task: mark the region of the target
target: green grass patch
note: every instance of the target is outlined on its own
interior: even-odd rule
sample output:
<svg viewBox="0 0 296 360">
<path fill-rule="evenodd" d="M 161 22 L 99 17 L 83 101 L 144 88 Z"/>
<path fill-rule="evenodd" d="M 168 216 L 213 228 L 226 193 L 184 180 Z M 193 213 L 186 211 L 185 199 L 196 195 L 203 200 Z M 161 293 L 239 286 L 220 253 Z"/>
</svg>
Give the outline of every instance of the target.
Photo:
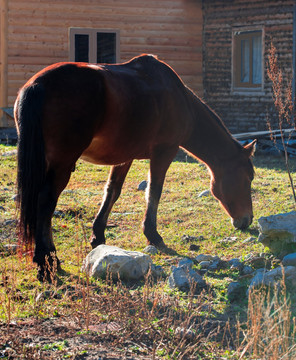
<svg viewBox="0 0 296 360">
<path fill-rule="evenodd" d="M 225 324 L 230 321 L 230 333 L 234 333 L 233 328 L 237 317 L 247 320 L 248 304 L 246 298 L 233 306 L 227 300 L 227 285 L 238 278 L 238 273 L 226 269 L 214 274 L 209 273 L 206 278 L 211 290 L 198 296 L 169 289 L 165 278 L 157 283 L 148 280 L 133 285 L 117 284 L 85 278 L 80 270 L 83 259 L 91 249 L 89 244 L 92 222 L 101 202 L 109 169 L 79 161 L 67 187 L 61 195 L 52 221 L 54 240 L 64 273 L 59 276 L 59 282 L 53 285 L 41 284 L 36 280 L 37 269 L 27 257 L 20 258 L 16 255 L 0 256 L 0 319 L 3 324 L 22 319 L 57 319 L 70 317 L 86 336 L 95 333 L 114 341 L 118 345 L 126 335 L 135 342 L 127 345 L 133 353 L 142 354 L 153 350 L 156 358 L 179 359 L 185 350 L 197 359 L 236 358 L 234 352 L 225 347 L 226 329 L 218 330 L 218 322 Z M 254 222 L 247 231 L 234 230 L 228 216 L 212 196 L 198 198 L 199 193 L 209 188 L 210 177 L 204 164 L 174 161 L 168 171 L 158 212 L 158 229 L 166 244 L 177 252 L 177 256 L 161 254 L 153 256 L 153 262 L 163 266 L 167 274 L 180 256 L 194 257 L 201 253 L 216 255 L 226 260 L 263 252 L 264 248 L 258 243 L 243 241 L 251 236 L 258 237 L 258 217 L 296 210 L 284 165 L 280 158 L 256 156 L 254 160 L 256 173 L 252 192 L 254 212 Z M 106 233 L 107 243 L 129 250 L 141 250 L 147 245 L 141 226 L 145 210 L 145 193 L 137 190 L 138 184 L 147 178 L 149 161 L 135 161 L 128 175 L 121 194 L 110 216 Z M 16 223 L 17 215 L 13 197 L 16 193 L 16 160 L 15 147 L 0 145 L 0 246 L 17 243 Z M 194 328 L 196 341 L 193 346 L 189 339 L 177 337 L 176 328 L 193 324 L 200 324 Z M 41 351 L 62 352 L 67 348 L 67 342 L 61 340 L 42 346 Z M 182 240 L 183 235 L 195 237 L 200 248 L 198 252 L 189 250 L 190 243 Z M 296 161 L 291 159 L 292 176 L 295 177 Z M 237 242 L 220 241 L 227 237 L 237 237 Z M 39 301 L 35 300 L 40 293 L 47 294 Z M 136 341 L 136 330 L 141 340 L 141 346 Z M 125 328 L 112 328 L 114 322 Z M 88 333 L 89 329 L 99 324 L 98 328 Z M 211 335 L 217 330 L 215 341 Z M 295 304 L 289 308 L 293 313 Z M 232 340 L 233 349 L 236 343 Z"/>
</svg>

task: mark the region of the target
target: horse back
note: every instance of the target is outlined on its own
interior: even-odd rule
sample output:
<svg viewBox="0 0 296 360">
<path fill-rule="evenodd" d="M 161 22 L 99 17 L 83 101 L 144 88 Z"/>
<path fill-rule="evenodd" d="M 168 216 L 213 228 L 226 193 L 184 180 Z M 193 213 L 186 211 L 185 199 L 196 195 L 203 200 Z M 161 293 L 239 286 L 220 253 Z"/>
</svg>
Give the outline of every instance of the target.
<svg viewBox="0 0 296 360">
<path fill-rule="evenodd" d="M 73 158 L 81 156 L 90 162 L 105 164 L 115 164 L 125 162 L 137 158 L 149 158 L 154 147 L 163 144 L 170 146 L 179 145 L 184 137 L 187 127 L 186 117 L 188 119 L 185 86 L 173 70 L 153 56 L 145 55 L 134 59 L 129 62 L 122 64 L 100 66 L 83 63 L 60 63 L 46 68 L 29 80 L 25 87 L 42 85 L 45 90 L 45 95 L 42 122 L 43 133 L 48 156 L 56 157 L 57 152 L 69 153 Z"/>
</svg>

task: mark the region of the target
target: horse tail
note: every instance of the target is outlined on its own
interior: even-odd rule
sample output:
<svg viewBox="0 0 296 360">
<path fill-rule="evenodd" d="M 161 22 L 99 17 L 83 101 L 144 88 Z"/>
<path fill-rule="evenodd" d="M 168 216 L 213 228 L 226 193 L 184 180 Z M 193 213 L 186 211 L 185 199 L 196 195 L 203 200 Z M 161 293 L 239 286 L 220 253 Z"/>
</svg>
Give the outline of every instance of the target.
<svg viewBox="0 0 296 360">
<path fill-rule="evenodd" d="M 17 188 L 19 204 L 20 220 L 19 224 L 20 238 L 26 249 L 32 249 L 32 245 L 36 230 L 38 206 L 38 196 L 45 179 L 46 165 L 44 143 L 41 120 L 45 95 L 44 87 L 40 84 L 32 84 L 22 89 L 18 97 L 16 104 L 15 114 L 18 130 L 18 155 L 17 178 Z"/>
</svg>

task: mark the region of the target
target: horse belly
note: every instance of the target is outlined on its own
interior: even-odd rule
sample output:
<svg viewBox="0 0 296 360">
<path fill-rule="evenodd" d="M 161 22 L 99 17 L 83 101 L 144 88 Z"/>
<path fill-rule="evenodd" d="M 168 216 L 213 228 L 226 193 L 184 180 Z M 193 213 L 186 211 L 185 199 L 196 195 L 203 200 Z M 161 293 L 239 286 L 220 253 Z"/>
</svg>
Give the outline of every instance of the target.
<svg viewBox="0 0 296 360">
<path fill-rule="evenodd" d="M 100 165 L 115 165 L 124 163 L 130 161 L 134 159 L 145 158 L 149 158 L 149 153 L 144 143 L 140 146 L 135 143 L 132 149 L 119 139 L 113 140 L 115 139 L 96 137 L 92 141 L 88 147 L 82 154 L 80 158 L 88 162 Z"/>
</svg>

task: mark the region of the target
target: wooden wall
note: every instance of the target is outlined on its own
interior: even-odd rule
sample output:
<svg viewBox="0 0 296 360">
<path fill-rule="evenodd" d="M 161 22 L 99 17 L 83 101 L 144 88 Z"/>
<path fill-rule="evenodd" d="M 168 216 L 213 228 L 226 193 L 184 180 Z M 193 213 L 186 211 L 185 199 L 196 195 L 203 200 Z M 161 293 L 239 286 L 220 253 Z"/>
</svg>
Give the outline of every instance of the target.
<svg viewBox="0 0 296 360">
<path fill-rule="evenodd" d="M 266 116 L 270 117 L 272 122 L 276 120 L 273 105 L 270 80 L 268 80 L 266 70 L 267 57 L 272 41 L 278 52 L 278 58 L 284 71 L 286 79 L 292 79 L 292 57 L 293 35 L 293 0 L 203 0 L 204 28 L 203 46 L 204 74 L 204 95 L 207 102 L 222 118 L 231 131 L 235 133 L 239 132 L 259 130 L 266 130 Z M 233 29 L 244 28 L 258 27 L 263 29 L 264 41 L 264 57 L 263 61 L 264 71 L 264 84 L 263 91 L 258 93 L 239 94 L 232 91 L 232 37 Z"/>
<path fill-rule="evenodd" d="M 47 65 L 69 59 L 69 38 L 68 33 L 70 27 L 78 27 L 120 30 L 120 61 L 126 61 L 133 57 L 142 53 L 152 53 L 170 64 L 179 74 L 185 82 L 202 96 L 202 23 L 201 0 L 68 0 L 0 0 L 1 4 L 8 1 L 7 34 L 8 43 L 7 54 L 8 72 L 7 76 L 8 94 L 7 102 L 9 106 L 13 105 L 18 89 L 36 72 Z"/>
</svg>

